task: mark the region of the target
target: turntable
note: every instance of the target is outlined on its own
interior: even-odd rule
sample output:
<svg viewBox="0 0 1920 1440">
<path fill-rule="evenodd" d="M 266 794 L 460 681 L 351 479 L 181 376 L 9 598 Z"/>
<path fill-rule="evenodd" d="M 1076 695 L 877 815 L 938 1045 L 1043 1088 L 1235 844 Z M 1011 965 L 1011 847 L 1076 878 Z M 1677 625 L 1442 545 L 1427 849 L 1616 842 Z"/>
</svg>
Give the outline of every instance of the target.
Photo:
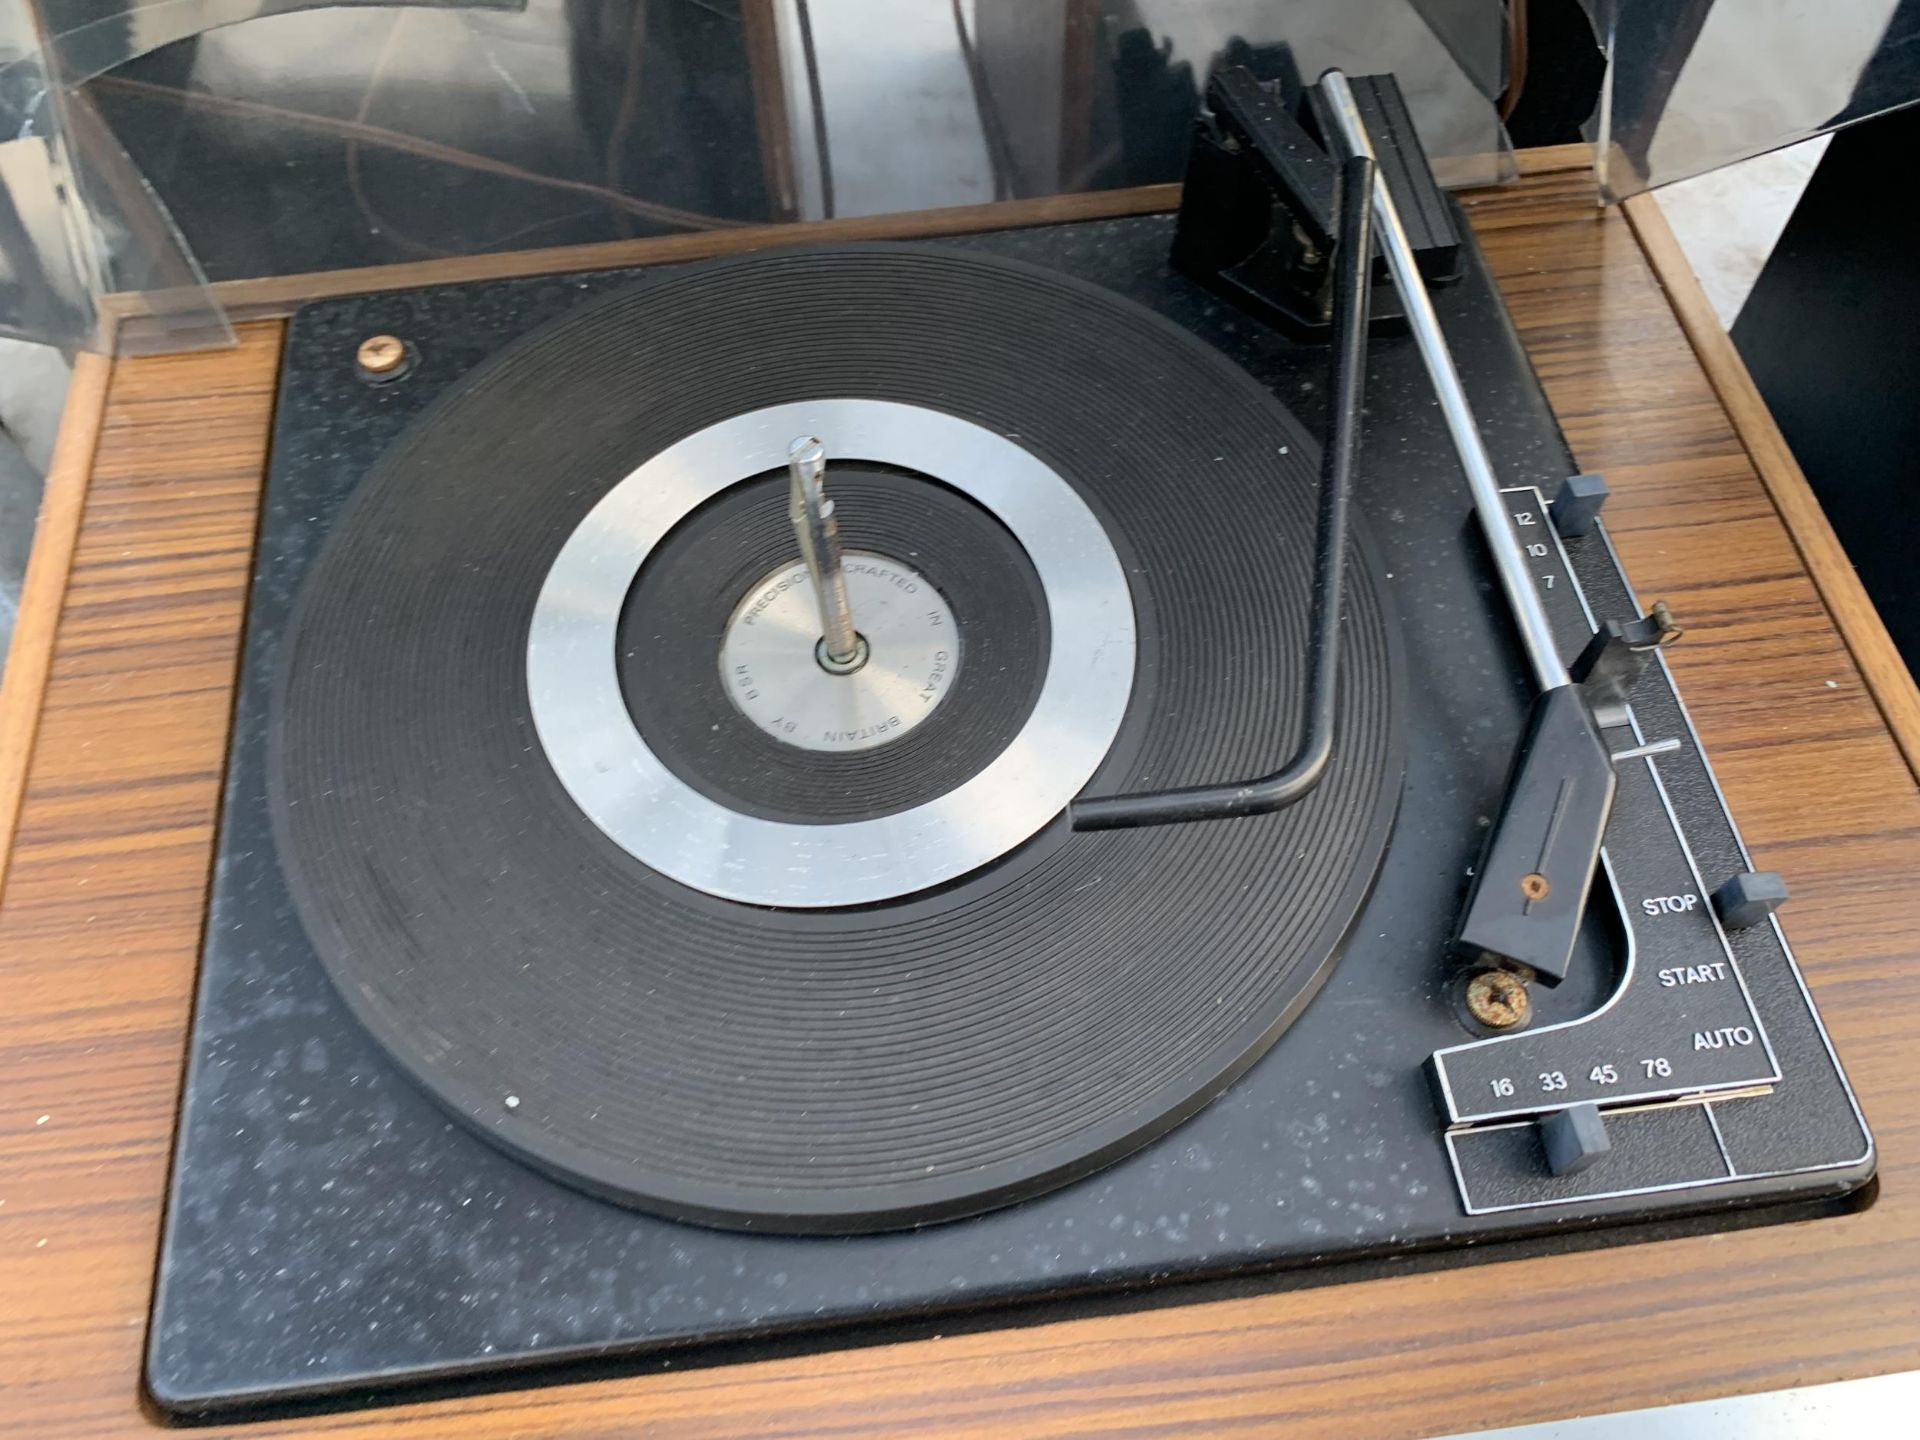
<svg viewBox="0 0 1920 1440">
<path fill-rule="evenodd" d="M 1334 1281 L 1386 1263 L 1456 1264 L 1476 1248 L 1607 1244 L 1844 1210 L 1874 1174 L 1874 1146 L 1776 921 L 1785 884 L 1751 866 L 1665 664 L 1676 617 L 1634 597 L 1606 534 L 1603 478 L 1578 474 L 1470 235 L 1427 171 L 1391 80 L 1330 77 L 1298 94 L 1229 70 L 1216 81 L 1181 211 L 914 240 L 818 245 L 579 277 L 490 281 L 308 305 L 287 338 L 148 1354 L 150 1394 L 184 1419 L 510 1383 L 579 1366 L 715 1363 L 750 1345 L 826 1347 L 1238 1283 Z"/>
</svg>

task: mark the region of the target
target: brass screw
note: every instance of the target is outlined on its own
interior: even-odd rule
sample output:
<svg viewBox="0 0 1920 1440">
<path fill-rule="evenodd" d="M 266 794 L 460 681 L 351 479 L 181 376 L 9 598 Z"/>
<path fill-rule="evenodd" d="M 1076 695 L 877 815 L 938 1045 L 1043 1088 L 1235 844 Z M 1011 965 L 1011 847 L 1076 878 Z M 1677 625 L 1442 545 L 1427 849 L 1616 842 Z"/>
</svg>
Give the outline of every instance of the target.
<svg viewBox="0 0 1920 1440">
<path fill-rule="evenodd" d="M 387 334 L 379 334 L 367 338 L 360 343 L 356 353 L 357 362 L 361 369 L 372 375 L 387 375 L 400 367 L 406 358 L 406 346 L 400 338 Z"/>
<path fill-rule="evenodd" d="M 1551 891 L 1551 882 L 1540 872 L 1530 872 L 1522 877 L 1519 883 L 1521 892 L 1526 899 L 1533 901 L 1544 899 Z"/>
<path fill-rule="evenodd" d="M 1478 972 L 1469 981 L 1466 992 L 1467 1009 L 1474 1019 L 1493 1030 L 1508 1030 L 1524 1024 L 1530 1016 L 1530 997 L 1524 981 L 1507 971 L 1494 969 Z"/>
</svg>

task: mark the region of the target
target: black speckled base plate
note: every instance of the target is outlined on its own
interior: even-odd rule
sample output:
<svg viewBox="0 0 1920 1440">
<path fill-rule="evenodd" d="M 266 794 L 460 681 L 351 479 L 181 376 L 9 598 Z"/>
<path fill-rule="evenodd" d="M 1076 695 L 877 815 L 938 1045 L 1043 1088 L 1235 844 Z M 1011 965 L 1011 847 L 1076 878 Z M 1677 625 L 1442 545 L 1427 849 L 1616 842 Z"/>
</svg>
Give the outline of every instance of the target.
<svg viewBox="0 0 1920 1440">
<path fill-rule="evenodd" d="M 1063 1190 L 990 1214 L 910 1233 L 791 1239 L 720 1232 L 642 1215 L 551 1181 L 467 1132 L 399 1071 L 345 1009 L 307 943 L 274 857 L 264 758 L 269 692 L 293 597 L 344 499 L 414 414 L 503 343 L 626 279 L 609 275 L 516 281 L 326 302 L 303 310 L 289 331 L 148 1364 L 150 1392 L 171 1413 L 203 1417 L 320 1398 L 359 1404 L 423 1384 L 508 1384 L 531 1368 L 587 1362 L 636 1366 L 750 1341 L 824 1345 L 972 1312 L 998 1324 L 1051 1312 L 1028 1301 L 1106 1295 L 1114 1305 L 1172 1283 L 1281 1270 L 1332 1278 L 1420 1250 L 1450 1258 L 1501 1240 L 1540 1246 L 1724 1223 L 1741 1207 L 1777 1214 L 1835 1202 L 1869 1175 L 1859 1124 L 1791 963 L 1770 928 L 1737 937 L 1738 956 L 1787 1078 L 1772 1095 L 1717 1105 L 1741 1177 L 1714 1185 L 1467 1216 L 1427 1077 L 1431 1051 L 1465 1038 L 1448 991 L 1444 944 L 1525 710 L 1526 683 L 1483 563 L 1467 500 L 1415 352 L 1403 339 L 1374 344 L 1359 495 L 1408 638 L 1407 777 L 1399 822 L 1377 887 L 1330 982 L 1281 1042 L 1209 1108 L 1145 1149 Z M 1324 363 L 1166 272 L 1171 220 L 1156 216 L 941 241 L 1048 265 L 1139 299 L 1223 349 L 1318 429 Z M 1504 483 L 1552 488 L 1570 469 L 1568 453 L 1483 268 L 1437 300 Z M 1660 767 L 1703 873 L 1731 874 L 1743 856 L 1692 740 Z M 1597 1006 L 1611 982 L 1604 944 L 1586 936 L 1575 978 L 1543 998 L 1542 1020 L 1571 1018 Z M 383 330 L 416 342 L 420 366 L 401 383 L 372 389 L 352 376 L 356 341 Z M 1631 603 L 1600 533 L 1568 544 L 1570 562 L 1600 613 L 1621 614 Z M 1658 666 L 1634 695 L 1650 735 L 1691 734 Z M 1502 1162 L 1523 1173 L 1538 1157 L 1520 1143 Z"/>
</svg>

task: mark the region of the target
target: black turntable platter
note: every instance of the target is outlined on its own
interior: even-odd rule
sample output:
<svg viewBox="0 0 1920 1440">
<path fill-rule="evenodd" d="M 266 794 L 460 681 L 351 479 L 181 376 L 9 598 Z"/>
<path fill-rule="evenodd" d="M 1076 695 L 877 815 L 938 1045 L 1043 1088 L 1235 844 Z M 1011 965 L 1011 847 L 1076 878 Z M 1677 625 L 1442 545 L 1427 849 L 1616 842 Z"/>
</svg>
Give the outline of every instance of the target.
<svg viewBox="0 0 1920 1440">
<path fill-rule="evenodd" d="M 1289 754 L 1299 728 L 1313 551 L 1317 447 L 1271 392 L 1190 333 L 1111 293 L 1013 261 L 879 245 L 744 260 L 686 270 L 582 306 L 498 355 L 423 414 L 362 483 L 307 580 L 284 655 L 271 744 L 279 847 L 302 921 L 341 993 L 395 1059 L 457 1114 L 498 1144 L 579 1186 L 665 1215 L 731 1227 L 830 1232 L 908 1226 L 979 1211 L 1083 1176 L 1190 1116 L 1260 1056 L 1319 988 L 1378 869 L 1401 785 L 1397 642 L 1363 545 L 1349 586 L 1336 760 L 1324 785 L 1294 810 L 1232 824 L 1075 834 L 1058 814 L 953 860 L 934 882 L 860 885 L 826 849 L 798 879 L 749 872 L 710 885 L 674 871 L 686 851 L 643 805 L 596 815 L 612 764 L 565 751 L 585 728 L 571 694 L 541 702 L 542 626 L 573 601 L 564 556 L 679 481 L 643 467 L 750 415 L 873 414 L 1015 450 L 926 448 L 912 465 L 836 460 L 827 468 L 848 548 L 936 592 L 957 633 L 953 682 L 925 723 L 865 749 L 817 750 L 781 743 L 726 698 L 718 655 L 759 578 L 792 558 L 783 484 L 764 466 L 698 477 L 701 491 L 613 582 L 612 642 L 566 664 L 591 667 L 683 806 L 730 835 L 779 824 L 821 839 L 884 823 L 885 863 L 939 848 L 914 826 L 931 805 L 965 802 L 956 831 L 989 828 L 1045 775 L 1054 735 L 1112 706 L 1112 737 L 1091 736 L 1089 794 L 1263 774 Z M 1017 519 L 1018 506 L 1040 492 L 1092 522 L 1083 544 Z M 1062 591 L 1085 587 L 1103 536 L 1115 563 L 1093 634 Z M 1023 470 L 984 505 L 1002 462 Z"/>
</svg>

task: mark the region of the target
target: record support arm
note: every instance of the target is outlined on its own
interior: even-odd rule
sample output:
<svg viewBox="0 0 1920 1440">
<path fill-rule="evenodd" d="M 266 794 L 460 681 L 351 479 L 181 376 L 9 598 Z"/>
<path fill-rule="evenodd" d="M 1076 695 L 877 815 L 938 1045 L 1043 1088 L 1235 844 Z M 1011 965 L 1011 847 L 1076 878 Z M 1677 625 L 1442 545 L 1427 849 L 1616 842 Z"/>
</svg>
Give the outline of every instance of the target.
<svg viewBox="0 0 1920 1440">
<path fill-rule="evenodd" d="M 1377 167 L 1368 155 L 1352 155 L 1342 164 L 1333 299 L 1332 420 L 1322 459 L 1304 732 L 1294 756 L 1278 770 L 1257 780 L 1079 799 L 1069 809 L 1076 830 L 1112 829 L 1270 813 L 1298 801 L 1318 785 L 1332 756 L 1351 481 L 1361 425 L 1371 285 L 1371 229 L 1369 205 Z"/>
<path fill-rule="evenodd" d="M 1471 958 L 1556 985 L 1567 975 L 1618 783 L 1602 728 L 1614 722 L 1626 689 L 1652 652 L 1678 632 L 1659 616 L 1602 629 L 1571 675 L 1563 660 L 1525 554 L 1511 527 L 1497 477 L 1423 278 L 1420 261 L 1350 81 L 1336 69 L 1323 76 L 1312 99 L 1328 149 L 1344 157 L 1333 281 L 1334 356 L 1333 413 L 1324 461 L 1304 734 L 1297 752 L 1279 771 L 1252 781 L 1078 800 L 1069 811 L 1075 829 L 1107 829 L 1271 813 L 1301 800 L 1319 783 L 1332 754 L 1343 552 L 1352 464 L 1357 444 L 1375 242 L 1438 399 L 1537 693 L 1513 759 L 1503 801 L 1456 931 L 1455 946 Z M 1208 98 L 1239 121 L 1230 154 L 1260 153 L 1273 202 L 1295 210 L 1305 204 L 1301 191 L 1311 144 L 1250 101 L 1249 80 L 1234 92 L 1218 82 Z M 1388 137 L 1403 166 L 1413 137 Z M 1211 257 L 1201 257 L 1203 283 L 1219 283 Z"/>
</svg>

